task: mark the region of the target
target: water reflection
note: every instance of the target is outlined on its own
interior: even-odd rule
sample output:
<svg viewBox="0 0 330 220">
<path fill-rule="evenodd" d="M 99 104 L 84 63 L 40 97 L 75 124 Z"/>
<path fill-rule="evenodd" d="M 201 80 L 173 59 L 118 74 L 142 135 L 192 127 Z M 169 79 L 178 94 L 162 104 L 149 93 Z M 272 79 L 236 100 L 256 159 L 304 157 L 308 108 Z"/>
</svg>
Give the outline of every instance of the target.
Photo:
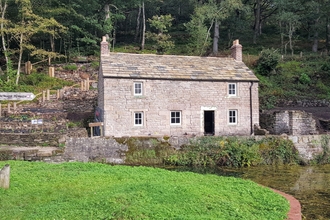
<svg viewBox="0 0 330 220">
<path fill-rule="evenodd" d="M 233 176 L 252 180 L 258 183 L 272 188 L 277 189 L 292 195 L 300 201 L 302 207 L 302 211 L 304 219 L 320 219 L 318 220 L 330 219 L 330 165 L 324 165 L 320 166 L 308 166 L 304 167 L 300 166 L 262 166 L 236 169 L 222 168 L 216 168 L 212 169 L 208 168 L 191 168 L 183 167 L 174 169 L 178 171 L 190 171 L 200 173 L 210 173 L 225 176 Z"/>
</svg>

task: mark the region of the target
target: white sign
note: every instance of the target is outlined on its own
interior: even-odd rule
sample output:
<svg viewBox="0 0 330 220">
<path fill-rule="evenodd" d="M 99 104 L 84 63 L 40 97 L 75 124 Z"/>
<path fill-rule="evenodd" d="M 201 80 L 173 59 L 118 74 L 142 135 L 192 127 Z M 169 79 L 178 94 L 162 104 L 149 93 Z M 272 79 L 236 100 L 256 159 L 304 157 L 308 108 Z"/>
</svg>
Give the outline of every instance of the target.
<svg viewBox="0 0 330 220">
<path fill-rule="evenodd" d="M 43 124 L 43 119 L 32 119 L 31 122 L 32 126 L 33 125 Z"/>
<path fill-rule="evenodd" d="M 36 96 L 32 93 L 9 92 L 0 92 L 0 100 L 5 100 L 16 101 L 16 100 L 20 101 L 29 100 L 33 100 L 35 97 Z"/>
</svg>

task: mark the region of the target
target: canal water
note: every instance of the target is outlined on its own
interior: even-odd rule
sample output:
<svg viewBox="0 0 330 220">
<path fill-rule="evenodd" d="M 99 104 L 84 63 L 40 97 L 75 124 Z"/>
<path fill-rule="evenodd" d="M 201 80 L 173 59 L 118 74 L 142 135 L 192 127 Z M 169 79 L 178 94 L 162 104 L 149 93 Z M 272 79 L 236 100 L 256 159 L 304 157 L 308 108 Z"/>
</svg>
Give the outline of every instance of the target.
<svg viewBox="0 0 330 220">
<path fill-rule="evenodd" d="M 312 220 L 319 220 L 330 219 L 330 165 L 306 166 L 288 166 L 262 166 L 236 169 L 226 168 L 193 168 L 195 169 L 187 168 L 176 168 L 177 171 L 189 171 L 201 173 L 210 173 L 225 176 L 233 176 L 251 180 L 262 185 L 277 189 L 293 196 L 300 201 L 302 208 L 303 219 Z"/>
</svg>

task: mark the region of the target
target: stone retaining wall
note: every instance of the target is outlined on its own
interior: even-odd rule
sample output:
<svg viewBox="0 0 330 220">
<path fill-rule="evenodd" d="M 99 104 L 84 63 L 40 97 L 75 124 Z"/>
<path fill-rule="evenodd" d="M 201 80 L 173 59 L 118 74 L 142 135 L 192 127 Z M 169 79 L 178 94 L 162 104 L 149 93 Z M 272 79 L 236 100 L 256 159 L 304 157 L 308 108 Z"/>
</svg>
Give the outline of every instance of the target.
<svg viewBox="0 0 330 220">
<path fill-rule="evenodd" d="M 303 111 L 293 110 L 286 111 L 276 111 L 268 113 L 260 113 L 260 127 L 269 131 L 270 134 L 277 135 L 285 134 L 290 135 L 303 135 L 318 134 L 316 123 L 315 119 L 314 119 L 312 114 Z"/>
<path fill-rule="evenodd" d="M 329 107 L 330 105 L 330 101 L 328 100 L 309 100 L 305 99 L 307 100 L 293 100 L 289 101 L 287 100 L 283 100 L 279 101 L 278 106 L 288 106 L 305 107 Z"/>
<path fill-rule="evenodd" d="M 67 161 L 68 159 L 72 160 L 85 162 L 90 161 L 102 161 L 112 163 L 125 163 L 125 153 L 129 148 L 128 143 L 119 144 L 120 141 L 116 140 L 112 138 L 99 138 L 71 138 L 67 140 L 66 145 L 65 152 L 64 154 Z M 324 147 L 330 147 L 326 140 L 326 139 L 330 139 L 329 135 L 298 135 L 291 136 L 283 135 L 281 137 L 292 141 L 298 151 L 300 156 L 307 162 L 313 159 L 318 155 L 322 153 Z M 165 141 L 163 138 L 158 138 L 158 140 L 167 142 L 170 147 L 178 149 L 183 145 L 188 144 L 193 137 L 171 137 Z M 150 138 L 149 143 L 143 143 L 146 145 L 153 146 L 152 139 L 156 138 Z M 265 136 L 255 136 L 254 138 L 258 140 L 265 138 Z"/>
<path fill-rule="evenodd" d="M 111 138 L 96 137 L 92 138 L 84 137 L 71 137 L 67 136 L 56 142 L 56 137 L 51 135 L 27 135 L 31 137 L 28 137 L 21 134 L 16 134 L 16 136 L 7 136 L 6 138 L 0 134 L 0 139 L 6 139 L 7 141 L 21 139 L 22 142 L 27 139 L 37 144 L 31 146 L 42 145 L 41 139 L 46 139 L 50 138 L 48 142 L 42 142 L 44 143 L 55 144 L 52 146 L 57 146 L 60 141 L 65 141 L 65 148 L 56 148 L 61 152 L 60 156 L 57 152 L 50 155 L 42 156 L 45 154 L 34 148 L 32 154 L 30 148 L 25 147 L 28 153 L 24 153 L 24 147 L 19 148 L 21 153 L 22 157 L 16 159 L 24 159 L 33 160 L 33 158 L 37 160 L 51 162 L 75 161 L 86 162 L 104 162 L 108 163 L 121 164 L 125 163 L 126 154 L 131 147 L 136 148 L 155 148 L 159 144 L 172 148 L 178 149 L 182 146 L 189 143 L 195 137 L 188 137 L 184 136 L 180 137 L 141 137 L 143 139 L 133 138 L 139 141 L 132 142 L 132 138 Z M 325 148 L 329 149 L 330 135 L 282 135 L 281 137 L 292 141 L 293 142 L 301 157 L 307 162 L 313 159 L 318 155 L 322 154 Z M 7 155 L 14 155 L 15 147 L 11 148 L 10 152 L 4 147 L 0 147 L 0 152 L 4 150 Z M 266 137 L 264 136 L 254 136 L 255 140 L 260 140 Z M 21 143 L 17 143 L 23 146 L 28 146 Z M 47 149 L 42 146 L 43 151 Z M 26 155 L 31 155 L 33 156 L 26 157 Z M 53 148 L 51 152 L 54 152 Z"/>
<path fill-rule="evenodd" d="M 82 128 L 81 129 L 77 128 L 78 129 L 65 130 L 61 133 L 48 133 L 44 132 L 26 133 L 0 133 L 0 141 L 1 145 L 22 146 L 28 147 L 39 146 L 48 146 L 53 147 L 64 146 L 67 138 L 72 137 L 88 137 L 87 130 Z"/>
</svg>

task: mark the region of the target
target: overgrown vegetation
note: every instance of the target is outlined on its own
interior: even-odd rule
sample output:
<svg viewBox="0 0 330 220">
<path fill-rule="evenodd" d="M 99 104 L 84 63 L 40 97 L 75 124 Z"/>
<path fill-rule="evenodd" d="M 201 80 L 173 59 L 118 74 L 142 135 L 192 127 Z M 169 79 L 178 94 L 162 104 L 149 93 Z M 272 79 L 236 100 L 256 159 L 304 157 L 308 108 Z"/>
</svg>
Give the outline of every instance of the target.
<svg viewBox="0 0 330 220">
<path fill-rule="evenodd" d="M 253 139 L 249 139 L 232 137 L 201 137 L 192 142 L 188 145 L 184 146 L 181 150 L 176 152 L 176 153 L 165 158 L 165 163 L 173 165 L 194 166 L 220 166 L 241 167 L 264 164 L 270 165 L 277 164 L 295 164 L 299 162 L 298 152 L 294 147 L 293 143 L 284 139 L 275 137 L 266 138 L 259 141 Z"/>
<path fill-rule="evenodd" d="M 21 75 L 21 79 L 19 85 L 15 86 L 13 85 L 15 89 L 11 91 L 28 92 L 32 92 L 36 94 L 46 89 L 49 89 L 54 90 L 62 88 L 65 86 L 69 86 L 73 85 L 73 82 L 68 81 L 57 78 L 49 77 L 47 74 L 43 73 L 37 73 L 35 72 L 29 75 Z M 9 90 L 5 88 L 7 87 L 0 87 L 0 91 L 7 91 Z"/>
<path fill-rule="evenodd" d="M 330 100 L 330 87 L 328 86 L 330 83 L 330 70 L 329 65 L 330 61 L 330 57 L 328 56 L 319 57 L 312 54 L 308 55 L 289 57 L 287 56 L 280 60 L 274 68 L 274 62 L 270 62 L 273 60 L 270 56 L 268 61 L 263 58 L 262 54 L 257 62 L 257 64 L 254 68 L 260 81 L 259 97 L 261 109 L 269 109 L 275 107 L 281 100 L 291 101 L 307 99 L 308 100 Z M 263 65 L 259 66 L 261 62 Z M 266 71 L 268 70 L 274 69 L 271 71 Z"/>
<path fill-rule="evenodd" d="M 0 219 L 4 220 L 19 219 L 222 219 L 226 220 L 247 219 L 260 219 L 275 220 L 286 219 L 289 208 L 288 201 L 281 196 L 264 187 L 260 186 L 254 182 L 231 177 L 224 177 L 213 175 L 204 175 L 188 172 L 174 172 L 155 168 L 119 166 L 112 166 L 94 163 L 70 163 L 54 164 L 14 161 L 0 162 L 0 168 L 9 163 L 11 167 L 11 184 L 8 190 L 0 189 Z"/>
<path fill-rule="evenodd" d="M 227 137 L 207 136 L 205 137 L 199 137 L 177 150 L 173 149 L 167 141 L 154 138 L 144 138 L 140 137 L 132 138 L 115 138 L 118 143 L 127 145 L 129 149 L 126 155 L 125 163 L 135 165 L 160 165 L 191 166 L 211 167 L 216 166 L 243 167 L 258 165 L 298 164 L 300 161 L 299 155 L 292 142 L 279 137 L 270 137 L 259 140 L 251 138 Z"/>
<path fill-rule="evenodd" d="M 321 154 L 317 155 L 312 162 L 312 163 L 319 164 L 329 164 L 330 162 L 330 148 L 329 144 L 330 138 L 328 135 L 322 135 L 321 140 L 321 146 L 323 150 Z"/>
</svg>

